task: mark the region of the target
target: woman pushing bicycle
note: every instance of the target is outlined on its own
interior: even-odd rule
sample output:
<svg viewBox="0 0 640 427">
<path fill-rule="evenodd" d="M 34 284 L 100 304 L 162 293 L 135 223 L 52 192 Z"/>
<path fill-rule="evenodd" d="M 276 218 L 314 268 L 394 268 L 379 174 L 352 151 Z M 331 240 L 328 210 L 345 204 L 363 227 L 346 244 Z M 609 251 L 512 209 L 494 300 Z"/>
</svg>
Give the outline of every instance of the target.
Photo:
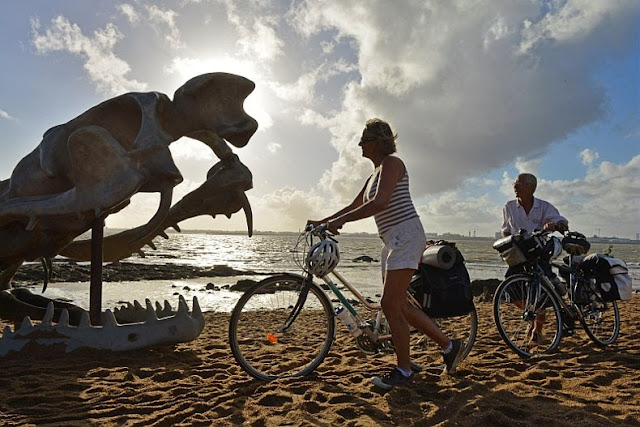
<svg viewBox="0 0 640 427">
<path fill-rule="evenodd" d="M 372 119 L 367 121 L 359 143 L 363 156 L 372 161 L 374 170 L 353 202 L 337 212 L 320 220 L 310 220 L 306 223 L 316 226 L 325 224 L 330 232 L 337 235 L 345 223 L 373 216 L 383 243 L 381 260 L 384 289 L 381 305 L 390 327 L 397 359 L 397 366 L 387 375 L 372 378 L 374 385 L 386 390 L 410 382 L 412 377 L 409 346 L 411 326 L 430 337 L 442 348 L 447 373 L 454 373 L 463 353 L 462 341 L 449 339 L 425 313 L 407 302 L 407 291 L 413 274 L 418 264 L 426 244 L 426 236 L 410 195 L 408 173 L 402 160 L 395 155 L 397 135 L 393 134 L 389 124 L 379 119 Z"/>
</svg>

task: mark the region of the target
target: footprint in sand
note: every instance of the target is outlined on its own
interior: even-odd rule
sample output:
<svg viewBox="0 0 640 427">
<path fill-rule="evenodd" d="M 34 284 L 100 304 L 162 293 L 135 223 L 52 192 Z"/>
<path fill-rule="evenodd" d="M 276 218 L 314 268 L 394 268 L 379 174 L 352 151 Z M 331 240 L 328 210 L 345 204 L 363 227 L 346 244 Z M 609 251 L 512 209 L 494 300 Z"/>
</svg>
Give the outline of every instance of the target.
<svg viewBox="0 0 640 427">
<path fill-rule="evenodd" d="M 287 403 L 293 402 L 292 397 L 288 395 L 268 394 L 258 400 L 258 404 L 262 406 L 275 407 L 280 407 Z"/>
<path fill-rule="evenodd" d="M 307 402 L 303 402 L 302 406 L 304 410 L 312 414 L 315 414 L 320 412 L 325 409 L 325 407 L 321 405 L 320 406 L 317 402 L 311 401 L 305 401 Z"/>
</svg>

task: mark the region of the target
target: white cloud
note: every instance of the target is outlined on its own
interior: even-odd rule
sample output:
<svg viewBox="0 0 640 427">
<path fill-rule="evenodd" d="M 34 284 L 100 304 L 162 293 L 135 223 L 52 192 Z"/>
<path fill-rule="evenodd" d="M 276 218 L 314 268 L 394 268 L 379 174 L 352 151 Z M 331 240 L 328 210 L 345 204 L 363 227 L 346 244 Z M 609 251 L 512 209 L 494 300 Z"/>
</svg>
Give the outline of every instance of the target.
<svg viewBox="0 0 640 427">
<path fill-rule="evenodd" d="M 535 197 L 549 201 L 569 220 L 570 228 L 588 235 L 595 234 L 595 228 L 601 229 L 602 235 L 625 237 L 633 237 L 638 227 L 640 199 L 640 154 L 626 163 L 603 162 L 595 165 L 595 155 L 592 163 L 585 165 L 584 174 L 577 178 L 569 180 L 565 179 L 549 180 L 539 177 Z M 502 217 L 502 207 L 506 201 L 514 198 L 512 184 L 515 178 L 505 171 L 502 176 L 499 194 L 486 193 L 475 196 L 461 190 L 447 191 L 425 197 L 415 201 L 426 230 L 432 232 L 454 232 L 466 234 L 475 230 L 477 235 L 491 236 L 498 230 Z M 476 181 L 472 179 L 464 181 L 463 188 Z"/>
<path fill-rule="evenodd" d="M 85 36 L 79 26 L 70 22 L 63 16 L 58 16 L 51 21 L 51 26 L 42 33 L 40 31 L 40 24 L 38 20 L 32 20 L 33 43 L 38 53 L 42 54 L 54 51 L 65 51 L 80 57 L 84 60 L 84 67 L 88 74 L 91 81 L 95 83 L 99 91 L 108 95 L 113 95 L 131 91 L 140 91 L 146 89 L 146 84 L 125 77 L 131 70 L 128 63 L 114 54 L 113 50 L 116 43 L 124 38 L 115 25 L 108 23 L 105 28 L 94 31 L 93 38 Z"/>
<path fill-rule="evenodd" d="M 487 50 L 493 42 L 498 41 L 507 37 L 510 32 L 505 20 L 502 16 L 498 15 L 494 20 L 492 24 L 486 32 L 484 37 L 483 46 Z"/>
<path fill-rule="evenodd" d="M 344 160 L 359 158 L 359 150 L 348 137 L 359 131 L 367 118 L 378 117 L 388 120 L 399 135 L 399 153 L 413 173 L 412 184 L 416 195 L 434 194 L 454 188 L 466 178 L 500 166 L 517 158 L 517 168 L 529 171 L 537 169 L 550 144 L 603 117 L 608 95 L 591 77 L 620 39 L 633 39 L 634 20 L 623 17 L 624 13 L 632 15 L 635 9 L 630 2 L 621 2 L 616 6 L 595 6 L 590 2 L 569 2 L 567 10 L 580 11 L 580 23 L 573 21 L 572 40 L 582 43 L 582 49 L 567 50 L 557 44 L 536 44 L 535 55 L 521 55 L 519 46 L 547 27 L 559 31 L 559 22 L 546 22 L 535 2 L 518 2 L 511 4 L 489 1 L 429 3 L 412 2 L 406 3 L 375 2 L 364 4 L 336 0 L 322 2 L 304 1 L 297 3 L 288 16 L 288 22 L 306 38 L 318 37 L 328 41 L 348 41 L 356 55 L 360 79 L 352 79 L 342 86 L 341 105 L 332 111 L 313 111 L 313 105 L 299 117 L 307 123 L 313 122 L 331 131 L 333 144 L 342 158 L 329 169 L 332 176 L 353 176 L 353 163 Z M 313 71 L 309 71 L 290 90 L 300 98 L 317 85 Z M 614 35 L 602 40 L 605 30 Z M 345 191 L 353 190 L 353 186 L 345 186 Z M 557 19 L 559 10 L 551 11 Z M 351 179 L 358 182 L 362 175 Z M 566 16 L 562 20 L 577 19 Z"/>
<path fill-rule="evenodd" d="M 253 54 L 260 60 L 273 60 L 283 54 L 283 48 L 284 44 L 277 35 L 274 27 L 277 23 L 273 19 L 265 18 L 254 20 L 252 31 L 244 34 L 244 37 L 239 42 L 245 52 Z"/>
<path fill-rule="evenodd" d="M 8 120 L 17 121 L 17 119 L 9 114 L 9 113 L 1 109 L 0 110 L 0 118 L 2 118 Z"/>
<path fill-rule="evenodd" d="M 410 169 L 412 190 L 428 230 L 449 231 L 471 228 L 486 234 L 498 228 L 500 208 L 505 200 L 513 197 L 513 175 L 520 171 L 538 173 L 551 144 L 561 144 L 579 130 L 589 134 L 589 124 L 621 121 L 617 136 L 638 139 L 637 115 L 625 121 L 615 115 L 617 90 L 601 84 L 603 65 L 621 51 L 626 55 L 637 39 L 637 2 L 576 1 L 524 2 L 497 2 L 489 0 L 460 0 L 453 2 L 393 2 L 374 0 L 366 4 L 341 0 L 278 2 L 261 2 L 254 0 L 179 1 L 170 10 L 138 0 L 127 0 L 118 6 L 120 22 L 131 23 L 131 34 L 149 36 L 151 27 L 171 47 L 183 47 L 178 57 L 167 60 L 166 51 L 143 69 L 154 69 L 179 84 L 202 72 L 225 71 L 247 76 L 258 85 L 244 106 L 260 123 L 259 132 L 248 147 L 237 152 L 253 170 L 257 185 L 251 196 L 268 217 L 257 228 L 270 229 L 268 222 L 287 213 L 290 229 L 296 229 L 313 212 L 336 209 L 354 199 L 372 165 L 362 157 L 356 141 L 366 119 L 376 116 L 389 121 L 398 135 L 399 155 Z M 83 59 L 92 82 L 115 93 L 138 89 L 129 68 L 124 36 L 114 24 L 105 24 L 94 34 L 59 16 L 46 31 L 35 25 L 33 42 L 40 53 L 66 51 Z M 620 168 L 632 172 L 622 164 L 601 162 L 596 152 L 581 152 L 584 171 L 572 171 L 566 181 L 540 181 L 540 197 L 554 200 L 575 225 L 582 219 L 573 209 L 589 210 L 602 196 L 577 190 Z M 198 169 L 214 159 L 204 145 L 194 142 L 171 148 L 177 161 L 199 160 Z M 309 166 L 278 175 L 272 165 L 297 164 L 312 151 L 321 153 Z M 502 178 L 486 184 L 471 178 L 502 170 L 509 165 Z M 614 197 L 629 199 L 622 191 L 612 190 L 608 206 L 617 206 Z M 274 192 L 275 182 L 299 186 Z M 554 191 L 556 186 L 575 189 L 574 194 Z M 269 195 L 259 193 L 260 185 L 269 186 Z M 473 198 L 465 188 L 472 186 L 477 190 Z M 606 192 L 603 179 L 597 190 Z M 572 157 L 571 168 L 581 165 Z M 583 146 L 598 147 L 587 140 Z M 638 213 L 638 204 L 629 210 Z"/>
<path fill-rule="evenodd" d="M 256 217 L 257 227 L 263 229 L 273 229 L 274 231 L 291 230 L 297 230 L 304 226 L 307 219 L 315 214 L 318 217 L 312 219 L 321 219 L 323 215 L 332 213 L 321 211 L 323 204 L 323 199 L 309 192 L 290 187 L 284 187 L 278 190 L 251 201 L 253 210 L 261 213 L 260 218 Z"/>
<path fill-rule="evenodd" d="M 159 193 L 137 193 L 132 197 L 129 205 L 117 213 L 107 217 L 105 222 L 107 227 L 114 228 L 133 228 L 147 223 L 153 216 L 156 212 L 160 201 Z"/>
<path fill-rule="evenodd" d="M 452 232 L 469 232 L 473 235 L 491 235 L 499 229 L 499 221 L 502 207 L 486 194 L 471 198 L 466 197 L 459 192 L 454 190 L 429 197 L 426 203 L 416 205 L 426 231 L 439 233 Z"/>
<path fill-rule="evenodd" d="M 127 19 L 133 26 L 137 26 L 139 23 L 143 22 L 150 25 L 154 32 L 166 42 L 168 46 L 174 49 L 179 49 L 184 47 L 181 37 L 181 33 L 176 20 L 178 13 L 171 9 L 164 9 L 154 4 L 142 6 L 143 11 L 138 11 L 132 4 L 125 3 L 115 6 Z"/>
<path fill-rule="evenodd" d="M 274 93 L 281 99 L 288 102 L 304 102 L 308 100 L 313 99 L 315 86 L 317 81 L 318 74 L 317 69 L 301 75 L 294 83 L 288 84 L 283 84 L 275 82 L 271 84 Z"/>
<path fill-rule="evenodd" d="M 335 47 L 335 43 L 331 41 L 321 41 L 321 44 L 320 42 L 323 52 L 323 53 L 327 54 L 332 53 Z"/>
<path fill-rule="evenodd" d="M 195 160 L 202 161 L 217 160 L 217 158 L 211 149 L 201 142 L 185 137 L 171 144 L 170 147 L 172 156 L 177 160 Z"/>
<path fill-rule="evenodd" d="M 162 9 L 154 4 L 150 6 L 146 6 L 146 9 L 149 19 L 158 35 L 162 35 L 165 41 L 173 48 L 180 48 L 184 45 L 181 41 L 180 32 L 176 24 L 177 13 L 175 11 L 168 9 Z"/>
<path fill-rule="evenodd" d="M 345 59 L 340 59 L 335 62 L 330 63 L 326 62 L 300 75 L 296 81 L 292 83 L 287 83 L 271 82 L 270 85 L 276 96 L 285 101 L 301 104 L 305 104 L 314 105 L 322 95 L 317 93 L 316 87 L 319 82 L 326 82 L 336 75 L 357 71 L 357 65 L 349 63 Z"/>
<path fill-rule="evenodd" d="M 568 1 L 555 3 L 551 2 L 547 3 L 553 9 L 539 21 L 532 24 L 529 20 L 523 30 L 523 37 L 520 47 L 520 52 L 528 52 L 540 42 L 551 40 L 558 42 L 577 42 L 589 37 L 598 27 L 610 21 L 614 21 L 627 13 L 633 13 L 633 8 L 637 9 L 637 2 L 633 0 L 607 1 L 579 0 L 566 0 Z"/>
<path fill-rule="evenodd" d="M 245 2 L 240 2 L 233 0 L 220 0 L 226 7 L 228 20 L 234 25 L 238 34 L 238 39 L 237 43 L 248 57 L 262 61 L 272 61 L 283 54 L 284 43 L 277 34 L 276 28 L 280 22 L 280 18 L 275 14 L 270 14 L 268 10 L 268 5 L 260 5 L 251 1 Z"/>
<path fill-rule="evenodd" d="M 602 235 L 631 237 L 631 233 L 638 231 L 640 197 L 640 155 L 637 155 L 628 162 L 623 164 L 618 164 L 610 162 L 602 162 L 596 167 L 588 168 L 584 178 L 575 180 L 539 181 L 537 194 L 544 194 L 557 206 L 561 213 L 569 219 L 570 227 L 587 235 L 593 234 L 595 228 L 600 228 Z"/>
<path fill-rule="evenodd" d="M 278 143 L 272 142 L 267 145 L 267 150 L 272 153 L 275 153 L 281 150 L 282 149 L 282 145 Z"/>
<path fill-rule="evenodd" d="M 141 20 L 140 16 L 133 6 L 133 5 L 125 3 L 121 4 L 116 6 L 116 7 L 122 14 L 126 16 L 129 22 L 135 25 L 136 24 Z"/>
<path fill-rule="evenodd" d="M 542 162 L 542 158 L 527 158 L 517 157 L 514 163 L 515 167 L 519 174 L 522 173 L 529 173 L 536 174 Z"/>
<path fill-rule="evenodd" d="M 584 165 L 590 165 L 596 160 L 600 157 L 598 153 L 590 149 L 585 149 L 580 152 L 580 156 L 581 160 Z"/>
</svg>

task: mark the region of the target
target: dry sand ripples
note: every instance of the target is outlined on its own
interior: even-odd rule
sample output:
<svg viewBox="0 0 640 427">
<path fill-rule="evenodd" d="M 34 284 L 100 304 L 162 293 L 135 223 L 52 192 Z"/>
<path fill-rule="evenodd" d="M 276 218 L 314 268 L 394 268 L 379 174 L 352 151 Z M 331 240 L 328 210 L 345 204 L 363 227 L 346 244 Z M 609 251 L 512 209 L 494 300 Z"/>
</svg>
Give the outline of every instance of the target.
<svg viewBox="0 0 640 427">
<path fill-rule="evenodd" d="M 442 376 L 432 371 L 417 374 L 412 385 L 383 393 L 372 387 L 369 377 L 385 372 L 393 362 L 393 356 L 364 356 L 356 349 L 346 331 L 339 327 L 337 339 L 323 365 L 308 377 L 264 383 L 250 378 L 236 365 L 227 343 L 228 314 L 206 313 L 207 326 L 199 339 L 191 343 L 124 353 L 109 353 L 84 350 L 65 355 L 55 349 L 36 349 L 0 359 L 2 365 L 0 409 L 0 424 L 7 426 L 30 425 L 170 426 L 179 425 L 299 425 L 303 426 L 362 425 L 486 425 L 499 426 L 580 425 L 640 425 L 640 298 L 636 295 L 633 301 L 620 305 L 624 322 L 618 343 L 603 350 L 592 344 L 581 329 L 572 337 L 563 339 L 558 353 L 523 362 L 501 342 L 493 321 L 490 303 L 478 303 L 480 325 L 476 345 L 455 376 Z"/>
</svg>

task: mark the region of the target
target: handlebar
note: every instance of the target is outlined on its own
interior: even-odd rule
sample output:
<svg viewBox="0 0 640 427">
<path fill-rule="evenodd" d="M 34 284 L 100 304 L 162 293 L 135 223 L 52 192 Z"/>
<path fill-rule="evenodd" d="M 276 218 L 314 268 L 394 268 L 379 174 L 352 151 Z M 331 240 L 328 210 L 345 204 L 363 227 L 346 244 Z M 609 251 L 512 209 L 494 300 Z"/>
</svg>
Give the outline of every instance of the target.
<svg viewBox="0 0 640 427">
<path fill-rule="evenodd" d="M 586 239 L 586 236 L 576 231 L 568 231 L 564 232 L 558 232 L 565 237 L 575 238 L 582 239 Z M 551 234 L 555 232 L 546 231 L 537 229 L 534 229 L 530 234 L 533 236 L 543 236 Z M 518 233 L 520 235 L 525 235 L 528 231 L 524 229 L 520 229 Z"/>
<path fill-rule="evenodd" d="M 307 234 L 318 237 L 322 240 L 328 239 L 337 242 L 333 234 L 329 232 L 326 224 L 322 224 L 316 227 L 311 224 L 306 224 L 304 232 Z"/>
</svg>

